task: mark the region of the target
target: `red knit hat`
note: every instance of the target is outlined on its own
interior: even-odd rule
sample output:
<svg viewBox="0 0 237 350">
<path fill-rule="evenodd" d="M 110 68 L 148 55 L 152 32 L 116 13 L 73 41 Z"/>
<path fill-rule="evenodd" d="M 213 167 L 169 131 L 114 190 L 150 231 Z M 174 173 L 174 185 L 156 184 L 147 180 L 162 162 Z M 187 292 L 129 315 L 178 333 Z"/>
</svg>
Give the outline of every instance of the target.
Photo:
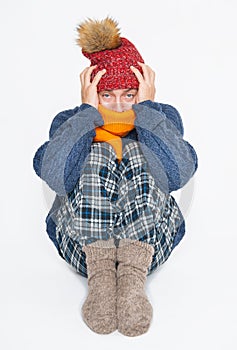
<svg viewBox="0 0 237 350">
<path fill-rule="evenodd" d="M 91 66 L 97 64 L 97 66 L 93 71 L 91 75 L 91 81 L 98 71 L 105 68 L 106 72 L 100 80 L 97 86 L 98 92 L 104 90 L 124 89 L 133 88 L 139 88 L 139 83 L 135 75 L 129 67 L 132 65 L 137 68 L 142 74 L 142 70 L 137 61 L 144 63 L 144 61 L 137 49 L 128 39 L 121 37 L 116 22 L 108 17 L 101 21 L 92 20 L 90 19 L 79 25 L 77 29 L 79 37 L 76 41 L 78 45 L 82 48 L 83 55 L 91 60 Z"/>
</svg>

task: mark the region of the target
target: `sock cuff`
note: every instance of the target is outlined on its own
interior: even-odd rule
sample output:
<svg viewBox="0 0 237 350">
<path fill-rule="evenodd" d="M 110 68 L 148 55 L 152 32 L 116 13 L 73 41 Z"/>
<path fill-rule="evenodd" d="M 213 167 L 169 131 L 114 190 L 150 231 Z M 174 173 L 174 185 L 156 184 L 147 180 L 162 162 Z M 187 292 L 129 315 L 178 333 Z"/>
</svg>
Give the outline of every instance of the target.
<svg viewBox="0 0 237 350">
<path fill-rule="evenodd" d="M 117 249 L 117 260 L 118 262 L 132 265 L 137 266 L 149 267 L 149 266 L 152 261 L 152 257 L 154 253 L 154 247 L 151 245 L 147 243 L 135 240 L 133 240 L 133 241 L 129 243 L 128 241 L 122 243 Z"/>
<path fill-rule="evenodd" d="M 134 239 L 124 238 L 126 239 L 121 239 L 119 242 L 119 247 L 122 247 L 131 245 L 131 244 L 136 246 L 144 248 L 149 251 L 153 256 L 154 252 L 154 247 L 152 245 L 145 242 L 139 241 Z"/>
<path fill-rule="evenodd" d="M 112 260 L 116 260 L 116 245 L 115 247 L 114 242 L 105 240 L 107 241 L 98 240 L 98 241 L 92 243 L 84 246 L 82 249 L 83 253 L 84 251 L 86 255 L 86 261 L 89 262 L 99 260 L 108 260 L 108 259 Z"/>
<path fill-rule="evenodd" d="M 116 247 L 114 240 L 114 238 L 109 238 L 111 239 L 105 240 L 99 239 L 96 241 L 85 246 L 93 246 L 98 247 L 111 248 Z"/>
</svg>

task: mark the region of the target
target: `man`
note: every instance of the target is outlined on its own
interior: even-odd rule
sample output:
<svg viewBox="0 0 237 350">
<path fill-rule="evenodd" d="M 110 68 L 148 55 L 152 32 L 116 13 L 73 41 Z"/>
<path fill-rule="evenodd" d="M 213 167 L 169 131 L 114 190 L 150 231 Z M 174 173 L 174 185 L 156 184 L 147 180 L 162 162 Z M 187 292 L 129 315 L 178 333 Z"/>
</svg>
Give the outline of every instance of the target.
<svg viewBox="0 0 237 350">
<path fill-rule="evenodd" d="M 57 194 L 55 201 L 46 219 L 48 233 L 57 248 L 60 255 L 83 276 L 88 277 L 89 292 L 82 308 L 83 319 L 93 331 L 102 334 L 110 333 L 118 329 L 120 333 L 129 336 L 136 336 L 145 333 L 149 328 L 153 311 L 145 292 L 146 277 L 167 260 L 175 246 L 179 243 L 185 232 L 184 220 L 176 202 L 169 193 L 184 186 L 197 170 L 197 156 L 192 146 L 183 139 L 183 124 L 178 111 L 170 105 L 154 102 L 155 94 L 155 73 L 144 61 L 134 45 L 118 33 L 117 23 L 110 18 L 100 21 L 87 20 L 78 27 L 79 38 L 77 42 L 82 48 L 82 53 L 91 60 L 91 66 L 84 69 L 80 76 L 82 106 L 59 113 L 54 119 L 50 129 L 50 139 L 39 148 L 34 157 L 34 170 Z"/>
</svg>

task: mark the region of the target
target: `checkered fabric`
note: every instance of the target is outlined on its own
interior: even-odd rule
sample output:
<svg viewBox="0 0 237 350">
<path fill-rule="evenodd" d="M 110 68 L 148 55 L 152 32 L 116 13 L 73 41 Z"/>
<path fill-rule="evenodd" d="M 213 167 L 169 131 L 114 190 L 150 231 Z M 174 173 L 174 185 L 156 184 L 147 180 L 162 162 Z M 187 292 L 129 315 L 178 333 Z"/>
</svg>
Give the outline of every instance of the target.
<svg viewBox="0 0 237 350">
<path fill-rule="evenodd" d="M 122 162 L 118 162 L 115 151 L 111 145 L 105 142 L 92 143 L 90 152 L 86 160 L 80 177 L 74 189 L 64 197 L 56 216 L 56 235 L 63 258 L 82 275 L 87 277 L 87 272 L 84 252 L 82 252 L 82 247 L 96 240 L 114 238 L 116 242 L 124 238 L 139 240 L 153 245 L 155 250 L 152 262 L 148 270 L 149 274 L 166 261 L 172 250 L 173 241 L 181 220 L 179 209 L 173 197 L 169 194 L 164 194 L 156 185 L 154 180 L 149 171 L 148 165 L 137 141 L 133 141 L 124 146 Z"/>
</svg>

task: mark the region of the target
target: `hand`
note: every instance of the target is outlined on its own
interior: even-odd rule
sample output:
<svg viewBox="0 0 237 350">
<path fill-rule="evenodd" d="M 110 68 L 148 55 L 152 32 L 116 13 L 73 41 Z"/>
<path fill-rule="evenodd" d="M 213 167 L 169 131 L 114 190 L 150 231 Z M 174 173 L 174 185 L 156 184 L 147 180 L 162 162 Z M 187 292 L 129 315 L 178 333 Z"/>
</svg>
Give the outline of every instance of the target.
<svg viewBox="0 0 237 350">
<path fill-rule="evenodd" d="M 97 72 L 97 73 L 93 79 L 90 83 L 92 71 L 96 68 L 97 65 L 94 66 L 91 66 L 84 69 L 80 75 L 81 87 L 81 97 L 82 103 L 86 103 L 98 108 L 98 103 L 99 103 L 97 90 L 97 86 L 101 78 L 105 73 L 106 69 Z"/>
<path fill-rule="evenodd" d="M 155 72 L 147 65 L 140 62 L 137 63 L 141 66 L 143 72 L 143 76 L 138 69 L 132 66 L 130 68 L 136 76 L 139 82 L 139 87 L 138 92 L 136 96 L 136 103 L 143 102 L 141 101 L 149 100 L 154 101 L 155 97 L 155 93 L 156 91 L 154 83 L 155 81 Z"/>
</svg>

